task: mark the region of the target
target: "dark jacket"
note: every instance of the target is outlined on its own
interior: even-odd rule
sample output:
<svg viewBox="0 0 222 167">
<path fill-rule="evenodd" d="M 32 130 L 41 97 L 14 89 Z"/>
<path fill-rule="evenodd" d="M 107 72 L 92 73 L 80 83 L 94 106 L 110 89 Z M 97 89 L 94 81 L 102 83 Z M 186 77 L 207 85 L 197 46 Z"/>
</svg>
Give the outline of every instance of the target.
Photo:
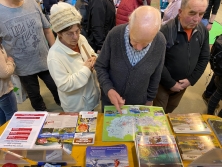
<svg viewBox="0 0 222 167">
<path fill-rule="evenodd" d="M 125 104 L 137 105 L 144 105 L 148 101 L 153 101 L 156 95 L 160 79 L 164 61 L 165 46 L 166 42 L 162 33 L 160 31 L 154 39 L 146 55 L 134 66 L 131 65 L 126 52 L 125 41 L 124 36 L 126 25 L 125 23 L 124 25 L 120 25 L 113 28 L 108 35 L 105 41 L 100 54 L 97 59 L 95 66 L 95 69 L 97 73 L 98 80 L 100 84 L 101 90 L 102 103 L 106 105 L 111 104 L 109 99 L 107 95 L 110 89 L 115 89 L 125 100 Z"/>
<path fill-rule="evenodd" d="M 215 76 L 215 83 L 218 89 L 222 90 L 222 77 L 220 76 Z"/>
<path fill-rule="evenodd" d="M 187 34 L 183 29 L 179 21 L 177 16 L 176 18 L 171 20 L 166 24 L 162 26 L 160 31 L 164 34 L 167 42 L 167 46 L 165 58 L 165 62 L 161 78 L 161 83 L 165 88 L 169 89 L 175 85 L 179 80 L 187 78 L 192 86 L 195 84 L 201 76 L 204 71 L 209 60 L 209 34 L 207 29 L 201 23 L 193 30 L 192 35 L 190 41 L 188 41 Z"/>
<path fill-rule="evenodd" d="M 212 14 L 216 15 L 218 10 L 219 9 L 221 0 L 209 0 L 209 3 L 205 13 L 203 17 L 204 19 L 208 19 L 209 20 L 211 13 L 212 11 Z"/>
<path fill-rule="evenodd" d="M 95 51 L 96 52 L 98 51 L 96 50 L 101 50 L 103 43 L 108 33 L 115 25 L 115 11 L 116 11 L 113 0 L 89 0 L 89 6 L 88 4 L 89 11 L 88 24 L 87 28 L 88 34 L 87 39 L 89 43 Z"/>
<path fill-rule="evenodd" d="M 57 4 L 59 0 L 43 0 L 43 5 L 46 13 L 49 14 L 50 12 L 51 7 L 55 4 Z"/>
<path fill-rule="evenodd" d="M 118 7 L 116 14 L 116 25 L 128 23 L 128 19 L 130 15 L 133 11 L 135 9 L 138 7 L 143 5 L 143 0 L 121 0 L 121 1 Z M 148 5 L 150 5 L 150 0 L 146 0 Z"/>
</svg>

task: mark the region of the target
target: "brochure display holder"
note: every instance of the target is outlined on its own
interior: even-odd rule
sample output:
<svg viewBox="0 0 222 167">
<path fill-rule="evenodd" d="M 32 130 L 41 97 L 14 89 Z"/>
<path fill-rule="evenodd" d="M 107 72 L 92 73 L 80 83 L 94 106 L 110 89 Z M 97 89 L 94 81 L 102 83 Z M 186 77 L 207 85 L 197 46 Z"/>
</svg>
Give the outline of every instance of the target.
<svg viewBox="0 0 222 167">
<path fill-rule="evenodd" d="M 216 149 L 212 149 L 201 156 L 195 160 L 190 164 L 189 165 L 188 167 L 221 167 L 222 165 L 222 149 L 220 148 L 214 148 Z"/>
<path fill-rule="evenodd" d="M 8 163 L 17 164 L 19 166 L 25 166 L 30 164 L 26 161 L 21 158 L 23 157 L 21 157 L 18 155 L 17 155 L 12 152 L 8 151 L 0 150 L 0 166 L 1 166 Z"/>
<path fill-rule="evenodd" d="M 29 160 L 34 161 L 37 163 L 41 162 L 44 163 L 61 163 L 63 162 L 68 164 L 72 164 L 72 165 L 76 163 L 76 162 L 72 156 L 62 149 L 40 150 L 31 149 L 29 150 L 19 150 L 15 149 L 17 150 L 11 150 L 9 151 L 14 152 Z"/>
</svg>

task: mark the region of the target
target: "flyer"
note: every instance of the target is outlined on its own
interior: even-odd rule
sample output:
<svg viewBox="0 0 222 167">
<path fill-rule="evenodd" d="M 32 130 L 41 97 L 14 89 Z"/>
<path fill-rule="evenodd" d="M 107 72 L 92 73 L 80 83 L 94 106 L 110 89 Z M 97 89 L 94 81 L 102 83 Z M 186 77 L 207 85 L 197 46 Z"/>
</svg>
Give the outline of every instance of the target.
<svg viewBox="0 0 222 167">
<path fill-rule="evenodd" d="M 0 148 L 10 148 L 17 149 L 17 148 L 21 149 L 25 149 L 32 148 L 41 129 L 46 118 L 48 114 L 47 112 L 33 112 L 35 111 L 29 112 L 25 112 L 21 111 L 23 112 L 16 112 L 12 117 L 0 138 Z"/>
</svg>

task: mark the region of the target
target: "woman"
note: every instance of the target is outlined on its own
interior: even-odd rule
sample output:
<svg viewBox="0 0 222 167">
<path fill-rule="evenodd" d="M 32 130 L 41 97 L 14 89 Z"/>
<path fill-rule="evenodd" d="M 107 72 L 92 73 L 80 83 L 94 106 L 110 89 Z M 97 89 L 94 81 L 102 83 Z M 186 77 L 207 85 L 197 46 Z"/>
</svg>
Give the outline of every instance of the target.
<svg viewBox="0 0 222 167">
<path fill-rule="evenodd" d="M 7 57 L 7 55 L 1 44 L 1 37 L 0 39 L 0 81 L 0 126 L 2 125 L 10 119 L 17 110 L 17 105 L 16 98 L 13 91 L 13 85 L 11 81 L 11 75 L 13 74 L 15 67 L 14 61 L 12 57 Z"/>
<path fill-rule="evenodd" d="M 59 95 L 61 101 L 61 105 L 64 111 L 74 112 L 83 111 L 89 111 L 94 109 L 98 105 L 100 96 L 99 87 L 98 87 L 94 69 L 93 67 L 96 59 L 96 54 L 90 46 L 85 38 L 80 33 L 81 30 L 80 23 L 82 17 L 74 7 L 68 4 L 63 2 L 59 2 L 58 4 L 54 4 L 51 9 L 51 13 L 50 18 L 53 30 L 57 33 L 57 37 L 56 41 L 52 47 L 50 48 L 47 61 L 49 70 L 57 86 Z"/>
</svg>

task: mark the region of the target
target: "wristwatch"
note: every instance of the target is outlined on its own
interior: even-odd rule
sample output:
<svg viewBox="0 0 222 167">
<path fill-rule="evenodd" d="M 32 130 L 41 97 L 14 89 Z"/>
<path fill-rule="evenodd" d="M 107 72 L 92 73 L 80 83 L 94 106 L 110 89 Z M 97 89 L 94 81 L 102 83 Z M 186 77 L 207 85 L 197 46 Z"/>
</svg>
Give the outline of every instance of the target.
<svg viewBox="0 0 222 167">
<path fill-rule="evenodd" d="M 214 24 L 212 22 L 208 22 L 208 24 Z"/>
</svg>

